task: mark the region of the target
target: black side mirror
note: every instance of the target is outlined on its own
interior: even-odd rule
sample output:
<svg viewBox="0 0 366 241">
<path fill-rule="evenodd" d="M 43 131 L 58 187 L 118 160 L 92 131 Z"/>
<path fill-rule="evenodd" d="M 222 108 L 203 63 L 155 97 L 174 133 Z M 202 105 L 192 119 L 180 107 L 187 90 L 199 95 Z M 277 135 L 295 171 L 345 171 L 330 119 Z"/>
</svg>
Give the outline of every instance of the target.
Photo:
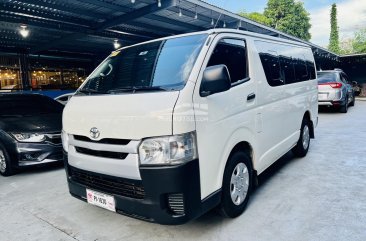
<svg viewBox="0 0 366 241">
<path fill-rule="evenodd" d="M 223 92 L 229 90 L 231 86 L 231 79 L 227 68 L 226 65 L 214 65 L 216 66 L 211 66 L 206 68 L 203 74 L 203 78 L 201 84 L 200 91 L 200 95 L 201 97 L 205 97 L 213 94 Z"/>
</svg>

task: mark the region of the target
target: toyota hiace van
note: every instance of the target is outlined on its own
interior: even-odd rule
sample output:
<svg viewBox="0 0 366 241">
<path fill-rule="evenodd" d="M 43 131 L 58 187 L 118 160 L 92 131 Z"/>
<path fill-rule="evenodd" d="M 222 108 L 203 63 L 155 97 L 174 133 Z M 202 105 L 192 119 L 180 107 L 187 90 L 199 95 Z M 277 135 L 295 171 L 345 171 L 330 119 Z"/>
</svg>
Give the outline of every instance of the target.
<svg viewBox="0 0 366 241">
<path fill-rule="evenodd" d="M 122 214 L 162 224 L 177 224 L 187 222 L 216 207 L 227 217 L 237 217 L 243 212 L 257 176 L 291 149 L 299 158 L 306 155 L 317 124 L 318 102 L 316 72 L 312 50 L 308 45 L 284 39 L 231 29 L 215 29 L 159 39 L 122 48 L 111 53 L 86 80 L 66 106 L 63 115 L 63 131 L 62 135 L 68 184 L 71 195 L 89 203 Z"/>
</svg>

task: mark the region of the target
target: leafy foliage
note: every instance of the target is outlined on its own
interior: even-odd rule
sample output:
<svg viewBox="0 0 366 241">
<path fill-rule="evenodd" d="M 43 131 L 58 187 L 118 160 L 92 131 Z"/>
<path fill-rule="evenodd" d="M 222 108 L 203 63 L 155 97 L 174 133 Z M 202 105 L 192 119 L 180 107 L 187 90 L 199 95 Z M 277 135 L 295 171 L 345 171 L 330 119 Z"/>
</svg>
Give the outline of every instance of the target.
<svg viewBox="0 0 366 241">
<path fill-rule="evenodd" d="M 239 14 L 239 15 L 247 18 L 259 23 L 269 26 L 270 24 L 270 23 L 269 19 L 262 14 L 263 13 L 256 12 L 248 13 L 242 12 L 240 13 Z"/>
<path fill-rule="evenodd" d="M 293 0 L 269 0 L 266 7 L 264 12 L 264 16 L 269 20 L 269 26 L 302 39 L 309 41 L 311 37 L 311 35 L 309 31 L 311 27 L 309 13 L 305 9 L 302 2 Z"/>
<path fill-rule="evenodd" d="M 333 52 L 335 53 L 339 53 L 341 52 L 339 44 L 339 30 L 337 20 L 337 8 L 336 4 L 333 4 L 331 10 L 331 15 L 330 13 L 331 18 L 330 22 L 331 26 L 330 39 L 328 49 Z"/>
<path fill-rule="evenodd" d="M 363 29 L 355 33 L 355 37 L 352 43 L 352 48 L 353 46 L 354 53 L 366 53 L 366 29 Z"/>
</svg>

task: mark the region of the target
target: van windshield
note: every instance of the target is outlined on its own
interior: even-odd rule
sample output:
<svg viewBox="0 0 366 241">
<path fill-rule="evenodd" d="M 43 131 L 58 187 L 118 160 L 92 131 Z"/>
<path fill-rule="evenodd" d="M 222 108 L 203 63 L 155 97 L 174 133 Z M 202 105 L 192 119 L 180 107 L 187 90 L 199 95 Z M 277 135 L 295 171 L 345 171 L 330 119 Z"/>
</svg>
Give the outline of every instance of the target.
<svg viewBox="0 0 366 241">
<path fill-rule="evenodd" d="M 179 90 L 183 88 L 190 74 L 197 57 L 207 37 L 207 33 L 189 36 L 181 37 L 165 40 L 152 42 L 120 50 L 112 53 L 92 74 L 86 81 L 87 81 L 77 93 L 96 94 L 109 94 L 132 91 L 133 92 L 141 90 L 146 91 L 152 91 Z"/>
</svg>

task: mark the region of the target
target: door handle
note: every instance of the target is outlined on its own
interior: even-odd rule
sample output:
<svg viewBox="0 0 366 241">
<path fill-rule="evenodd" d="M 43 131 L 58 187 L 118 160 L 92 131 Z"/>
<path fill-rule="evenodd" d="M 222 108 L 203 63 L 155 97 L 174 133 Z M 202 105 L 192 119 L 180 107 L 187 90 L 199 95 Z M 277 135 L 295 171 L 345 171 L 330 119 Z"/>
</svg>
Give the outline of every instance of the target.
<svg viewBox="0 0 366 241">
<path fill-rule="evenodd" d="M 253 93 L 249 94 L 247 97 L 247 101 L 249 101 L 255 99 L 256 95 Z"/>
</svg>

